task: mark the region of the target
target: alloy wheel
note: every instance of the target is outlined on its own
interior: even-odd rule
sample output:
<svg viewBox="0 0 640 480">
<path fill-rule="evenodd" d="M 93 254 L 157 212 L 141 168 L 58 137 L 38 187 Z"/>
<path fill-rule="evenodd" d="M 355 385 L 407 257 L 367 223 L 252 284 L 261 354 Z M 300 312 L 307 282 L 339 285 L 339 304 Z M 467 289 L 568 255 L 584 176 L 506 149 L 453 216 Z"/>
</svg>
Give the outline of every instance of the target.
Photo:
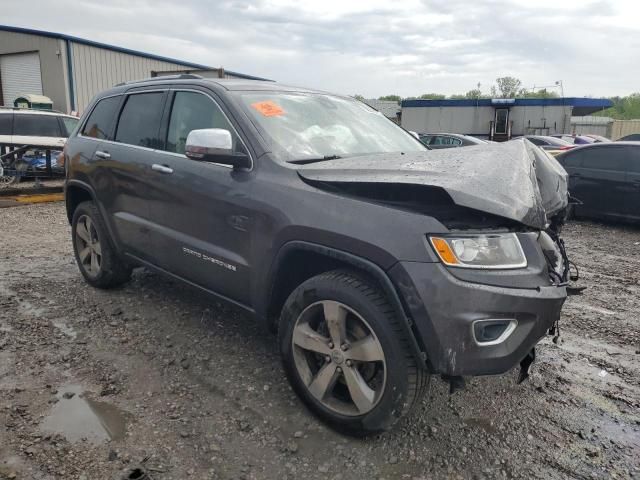
<svg viewBox="0 0 640 480">
<path fill-rule="evenodd" d="M 102 249 L 95 226 L 90 217 L 86 215 L 82 215 L 78 220 L 76 226 L 76 246 L 80 263 L 85 270 L 90 276 L 95 277 L 99 274 L 102 262 Z"/>
<path fill-rule="evenodd" d="M 298 373 L 311 395 L 325 407 L 341 415 L 352 416 L 364 415 L 375 407 L 384 392 L 386 380 L 386 367 L 384 351 L 373 330 L 361 315 L 347 305 L 332 300 L 324 300 L 308 306 L 297 319 L 293 330 L 292 341 L 294 361 Z"/>
</svg>

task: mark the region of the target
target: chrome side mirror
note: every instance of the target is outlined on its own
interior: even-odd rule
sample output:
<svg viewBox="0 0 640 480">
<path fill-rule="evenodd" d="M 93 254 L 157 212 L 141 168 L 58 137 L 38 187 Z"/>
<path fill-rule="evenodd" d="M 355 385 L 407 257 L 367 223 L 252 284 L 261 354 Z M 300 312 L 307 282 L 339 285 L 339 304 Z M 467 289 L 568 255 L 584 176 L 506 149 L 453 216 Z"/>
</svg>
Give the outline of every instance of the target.
<svg viewBox="0 0 640 480">
<path fill-rule="evenodd" d="M 236 153 L 233 152 L 233 144 L 231 132 L 225 129 L 215 128 L 205 129 L 192 130 L 187 137 L 185 149 L 185 155 L 189 158 L 193 160 L 212 162 L 232 166 L 235 168 L 250 168 L 251 164 L 251 160 L 246 154 Z"/>
</svg>

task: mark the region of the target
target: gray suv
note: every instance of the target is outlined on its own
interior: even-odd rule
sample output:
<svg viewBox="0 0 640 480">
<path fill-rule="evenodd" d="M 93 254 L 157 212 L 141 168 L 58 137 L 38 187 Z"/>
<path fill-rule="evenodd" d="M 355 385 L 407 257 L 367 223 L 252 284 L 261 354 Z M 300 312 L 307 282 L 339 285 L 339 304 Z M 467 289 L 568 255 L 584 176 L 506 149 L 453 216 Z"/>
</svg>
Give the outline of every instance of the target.
<svg viewBox="0 0 640 480">
<path fill-rule="evenodd" d="M 240 80 L 205 80 L 188 74 L 127 83 L 97 95 L 65 146 L 66 203 L 76 261 L 87 283 L 102 289 L 126 283 L 134 266 L 145 266 L 181 280 L 243 308 L 277 335 L 285 373 L 301 400 L 324 421 L 348 434 L 363 435 L 387 429 L 421 402 L 433 375 L 441 375 L 455 389 L 463 384 L 462 377 L 504 373 L 521 362 L 523 378 L 532 359 L 534 346 L 556 323 L 567 294 L 568 262 L 559 232 L 567 203 L 566 174 L 548 155 L 524 141 L 445 151 L 430 151 L 412 135 L 366 105 L 350 98 L 268 82 Z"/>
</svg>

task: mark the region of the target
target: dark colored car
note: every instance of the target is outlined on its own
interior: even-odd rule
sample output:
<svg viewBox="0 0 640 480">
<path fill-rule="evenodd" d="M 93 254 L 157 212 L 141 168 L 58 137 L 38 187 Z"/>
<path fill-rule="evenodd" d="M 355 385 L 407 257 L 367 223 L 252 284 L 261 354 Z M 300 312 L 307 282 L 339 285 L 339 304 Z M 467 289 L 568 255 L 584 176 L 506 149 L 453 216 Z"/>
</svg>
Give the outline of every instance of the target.
<svg viewBox="0 0 640 480">
<path fill-rule="evenodd" d="M 618 141 L 640 141 L 640 133 L 635 133 L 623 137 L 617 140 Z"/>
<path fill-rule="evenodd" d="M 594 144 L 577 148 L 561 154 L 557 158 L 569 174 L 571 195 L 582 203 L 574 206 L 575 216 L 635 220 L 640 220 L 640 142 L 612 142 Z"/>
<path fill-rule="evenodd" d="M 184 75 L 124 84 L 98 95 L 87 109 L 78 130 L 65 145 L 66 203 L 76 261 L 87 283 L 100 288 L 114 287 L 128 280 L 133 266 L 142 265 L 164 273 L 239 306 L 277 334 L 285 372 L 298 396 L 323 420 L 346 433 L 365 434 L 387 429 L 421 402 L 433 374 L 443 375 L 455 387 L 461 386 L 463 376 L 500 374 L 521 363 L 523 379 L 533 358 L 533 348 L 557 321 L 566 296 L 568 261 L 558 235 L 567 204 L 566 173 L 556 161 L 523 141 L 477 149 L 430 151 L 413 136 L 371 108 L 351 98 L 260 81 L 204 79 Z"/>
<path fill-rule="evenodd" d="M 489 142 L 468 135 L 445 133 L 438 133 L 428 134 L 422 133 L 424 134 L 418 134 L 420 141 L 427 145 L 432 149 L 437 149 L 461 147 L 477 145 L 484 145 Z"/>
<path fill-rule="evenodd" d="M 592 139 L 595 141 L 592 143 L 609 143 L 612 141 L 608 138 L 600 135 L 590 134 L 585 134 L 584 137 L 587 137 Z"/>
<path fill-rule="evenodd" d="M 550 135 L 554 138 L 558 138 L 571 144 L 578 145 L 583 145 L 595 143 L 605 141 L 611 141 L 604 137 L 600 137 L 595 135 L 577 135 L 559 134 Z"/>
<path fill-rule="evenodd" d="M 574 148 L 574 144 L 562 139 L 551 136 L 535 135 L 526 135 L 524 137 L 535 145 L 545 150 L 566 150 Z"/>
</svg>

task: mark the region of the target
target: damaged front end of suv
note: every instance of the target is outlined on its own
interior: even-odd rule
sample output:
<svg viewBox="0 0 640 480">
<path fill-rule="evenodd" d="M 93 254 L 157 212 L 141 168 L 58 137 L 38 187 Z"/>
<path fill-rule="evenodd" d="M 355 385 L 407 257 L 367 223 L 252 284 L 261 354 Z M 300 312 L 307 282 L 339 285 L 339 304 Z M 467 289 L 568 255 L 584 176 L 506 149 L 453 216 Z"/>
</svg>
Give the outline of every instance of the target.
<svg viewBox="0 0 640 480">
<path fill-rule="evenodd" d="M 400 262 L 389 271 L 413 320 L 413 327 L 426 355 L 429 369 L 450 382 L 452 392 L 464 385 L 463 376 L 503 373 L 519 363 L 521 368 L 519 382 L 527 378 L 529 368 L 535 357 L 535 346 L 546 333 L 557 337 L 560 311 L 567 295 L 579 291 L 570 282 L 576 280 L 561 236 L 568 205 L 567 174 L 557 161 L 527 141 L 517 140 L 506 143 L 467 148 L 401 154 L 382 154 L 337 160 L 306 166 L 297 171 L 304 181 L 316 187 L 350 197 L 435 218 L 445 227 L 444 231 L 424 232 L 424 241 L 437 261 L 432 263 Z"/>
</svg>

